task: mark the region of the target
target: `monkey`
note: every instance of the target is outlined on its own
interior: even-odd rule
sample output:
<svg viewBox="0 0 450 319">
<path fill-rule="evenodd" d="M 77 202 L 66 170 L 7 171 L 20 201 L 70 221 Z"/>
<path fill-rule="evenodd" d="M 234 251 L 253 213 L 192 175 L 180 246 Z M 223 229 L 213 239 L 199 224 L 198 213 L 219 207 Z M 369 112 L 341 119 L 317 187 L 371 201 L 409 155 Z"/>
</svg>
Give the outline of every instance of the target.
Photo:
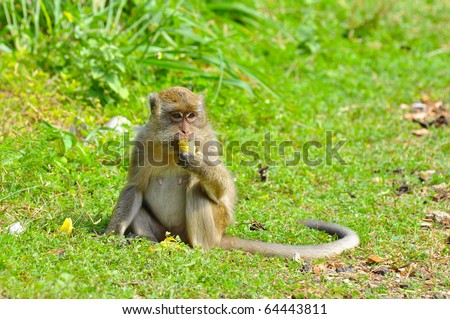
<svg viewBox="0 0 450 319">
<path fill-rule="evenodd" d="M 207 115 L 203 96 L 196 94 L 184 87 L 175 86 L 162 91 L 149 94 L 147 98 L 147 104 L 150 109 L 150 119 L 137 135 L 133 149 L 126 184 L 120 193 L 118 201 L 105 232 L 122 236 L 128 233 L 147 238 L 152 241 L 159 242 L 165 240 L 167 232 L 174 236 L 178 236 L 185 243 L 192 247 L 199 246 L 206 250 L 217 247 L 229 250 L 238 250 L 270 256 L 293 258 L 308 258 L 331 257 L 359 245 L 359 236 L 353 230 L 337 224 L 316 220 L 305 220 L 303 225 L 338 236 L 337 240 L 325 244 L 297 246 L 242 239 L 226 235 L 226 229 L 234 222 L 234 208 L 237 202 L 237 192 L 233 177 L 220 159 L 220 150 L 217 139 Z"/>
</svg>

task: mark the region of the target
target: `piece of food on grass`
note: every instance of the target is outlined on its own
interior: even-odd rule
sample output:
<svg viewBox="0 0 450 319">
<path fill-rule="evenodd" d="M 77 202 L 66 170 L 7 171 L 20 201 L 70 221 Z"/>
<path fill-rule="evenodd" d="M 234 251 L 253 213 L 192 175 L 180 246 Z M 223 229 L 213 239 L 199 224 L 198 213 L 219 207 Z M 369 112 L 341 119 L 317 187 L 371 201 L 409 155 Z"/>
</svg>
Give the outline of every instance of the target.
<svg viewBox="0 0 450 319">
<path fill-rule="evenodd" d="M 72 220 L 71 218 L 66 218 L 63 223 L 61 227 L 60 228 L 60 232 L 65 233 L 69 235 L 70 235 L 73 229 L 73 225 Z"/>
</svg>

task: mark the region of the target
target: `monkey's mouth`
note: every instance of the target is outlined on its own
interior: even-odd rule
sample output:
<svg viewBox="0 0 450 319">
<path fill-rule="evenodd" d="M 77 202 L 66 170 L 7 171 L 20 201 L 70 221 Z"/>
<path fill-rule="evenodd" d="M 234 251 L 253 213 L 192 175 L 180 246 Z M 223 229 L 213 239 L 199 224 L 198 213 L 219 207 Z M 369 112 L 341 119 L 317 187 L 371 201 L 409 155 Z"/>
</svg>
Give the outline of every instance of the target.
<svg viewBox="0 0 450 319">
<path fill-rule="evenodd" d="M 188 142 L 193 141 L 195 140 L 195 136 L 194 133 L 187 134 L 181 133 L 176 133 L 174 137 L 174 141 L 178 142 L 182 141 L 186 141 Z"/>
</svg>

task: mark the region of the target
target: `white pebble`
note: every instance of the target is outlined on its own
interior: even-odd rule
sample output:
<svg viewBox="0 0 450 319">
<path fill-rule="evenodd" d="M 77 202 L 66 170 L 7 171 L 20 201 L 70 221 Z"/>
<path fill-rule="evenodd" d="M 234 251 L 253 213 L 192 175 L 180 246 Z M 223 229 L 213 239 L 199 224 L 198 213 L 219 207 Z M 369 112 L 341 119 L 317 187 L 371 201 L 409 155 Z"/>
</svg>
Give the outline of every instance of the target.
<svg viewBox="0 0 450 319">
<path fill-rule="evenodd" d="M 9 231 L 10 235 L 22 233 L 24 230 L 24 229 L 20 222 L 17 222 L 8 227 Z"/>
</svg>

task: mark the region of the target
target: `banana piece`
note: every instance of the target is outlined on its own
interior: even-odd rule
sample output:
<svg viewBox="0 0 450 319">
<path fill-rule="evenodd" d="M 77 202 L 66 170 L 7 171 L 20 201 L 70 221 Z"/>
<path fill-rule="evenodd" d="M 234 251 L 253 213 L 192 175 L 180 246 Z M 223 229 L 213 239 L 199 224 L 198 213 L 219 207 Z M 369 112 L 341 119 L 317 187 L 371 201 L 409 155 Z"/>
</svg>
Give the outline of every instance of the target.
<svg viewBox="0 0 450 319">
<path fill-rule="evenodd" d="M 180 152 L 196 153 L 195 141 L 194 140 L 188 141 L 184 140 L 180 140 L 178 143 Z"/>
</svg>

